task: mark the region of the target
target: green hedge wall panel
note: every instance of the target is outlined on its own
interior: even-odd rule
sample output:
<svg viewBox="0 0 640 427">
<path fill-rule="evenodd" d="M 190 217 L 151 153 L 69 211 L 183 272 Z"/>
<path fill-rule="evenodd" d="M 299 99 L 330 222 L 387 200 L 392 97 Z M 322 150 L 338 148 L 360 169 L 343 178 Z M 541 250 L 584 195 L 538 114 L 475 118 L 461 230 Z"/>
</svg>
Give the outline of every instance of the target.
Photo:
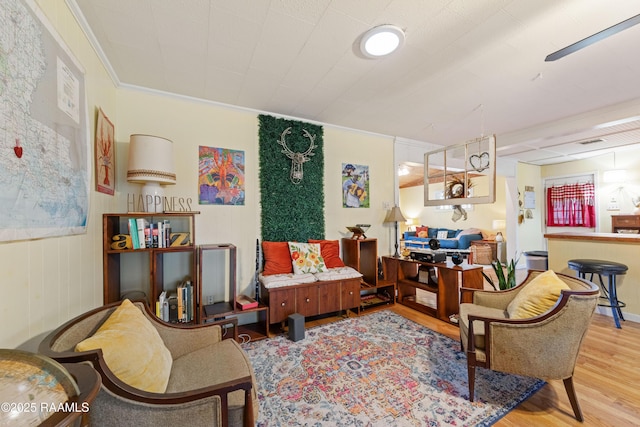
<svg viewBox="0 0 640 427">
<path fill-rule="evenodd" d="M 324 238 L 325 231 L 324 214 L 324 173 L 323 130 L 322 126 L 264 115 L 259 115 L 259 143 L 260 169 L 259 173 L 261 196 L 261 229 L 262 239 L 266 241 L 297 241 L 304 242 L 311 238 L 316 239 Z M 303 129 L 315 136 L 315 147 L 308 161 L 303 163 L 303 178 L 299 184 L 294 184 L 290 178 L 292 161 L 283 151 L 283 147 L 278 143 L 284 130 L 291 127 L 291 133 L 285 136 L 287 146 L 295 153 L 305 152 L 310 146 L 311 140 L 304 136 Z"/>
</svg>

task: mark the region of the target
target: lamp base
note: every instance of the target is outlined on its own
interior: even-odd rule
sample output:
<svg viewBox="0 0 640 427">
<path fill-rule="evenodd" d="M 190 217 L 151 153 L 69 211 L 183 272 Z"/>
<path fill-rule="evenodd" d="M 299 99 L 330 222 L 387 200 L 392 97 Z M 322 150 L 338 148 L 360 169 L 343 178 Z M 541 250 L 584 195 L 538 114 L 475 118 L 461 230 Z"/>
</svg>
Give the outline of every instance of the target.
<svg viewBox="0 0 640 427">
<path fill-rule="evenodd" d="M 157 182 L 146 182 L 142 187 L 142 194 L 144 202 L 145 212 L 151 212 L 160 213 L 164 212 L 164 190 L 162 186 Z"/>
</svg>

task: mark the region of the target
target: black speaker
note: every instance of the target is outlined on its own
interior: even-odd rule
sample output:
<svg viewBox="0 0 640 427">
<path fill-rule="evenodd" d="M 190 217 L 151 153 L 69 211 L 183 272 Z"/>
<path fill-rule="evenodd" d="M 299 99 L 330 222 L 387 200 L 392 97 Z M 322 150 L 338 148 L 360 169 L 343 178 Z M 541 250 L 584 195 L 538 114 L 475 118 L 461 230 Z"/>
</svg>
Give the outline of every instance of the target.
<svg viewBox="0 0 640 427">
<path fill-rule="evenodd" d="M 295 342 L 304 339 L 305 335 L 305 318 L 301 314 L 295 313 L 288 316 L 288 329 L 289 339 Z"/>
</svg>

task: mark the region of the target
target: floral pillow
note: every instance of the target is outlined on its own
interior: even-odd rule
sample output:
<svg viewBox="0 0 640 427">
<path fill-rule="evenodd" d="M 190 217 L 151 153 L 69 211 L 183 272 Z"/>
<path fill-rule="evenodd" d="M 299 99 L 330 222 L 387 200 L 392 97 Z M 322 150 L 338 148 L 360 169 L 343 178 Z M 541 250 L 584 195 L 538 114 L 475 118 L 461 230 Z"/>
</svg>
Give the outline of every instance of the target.
<svg viewBox="0 0 640 427">
<path fill-rule="evenodd" d="M 326 266 L 324 260 L 321 255 L 320 247 L 320 243 L 308 243 L 288 242 L 294 274 L 315 273 L 326 271 Z"/>
</svg>

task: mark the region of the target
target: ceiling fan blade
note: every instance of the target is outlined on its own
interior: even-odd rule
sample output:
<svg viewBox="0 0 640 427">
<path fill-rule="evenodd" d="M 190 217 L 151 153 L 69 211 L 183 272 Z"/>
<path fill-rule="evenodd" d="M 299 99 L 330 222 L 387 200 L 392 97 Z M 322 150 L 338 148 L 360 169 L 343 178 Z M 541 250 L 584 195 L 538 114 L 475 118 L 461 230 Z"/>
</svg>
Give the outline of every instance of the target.
<svg viewBox="0 0 640 427">
<path fill-rule="evenodd" d="M 545 58 L 545 62 L 549 62 L 554 61 L 579 50 L 601 40 L 640 23 L 640 15 L 636 15 L 626 20 L 621 22 L 572 44 L 549 55 Z"/>
</svg>

